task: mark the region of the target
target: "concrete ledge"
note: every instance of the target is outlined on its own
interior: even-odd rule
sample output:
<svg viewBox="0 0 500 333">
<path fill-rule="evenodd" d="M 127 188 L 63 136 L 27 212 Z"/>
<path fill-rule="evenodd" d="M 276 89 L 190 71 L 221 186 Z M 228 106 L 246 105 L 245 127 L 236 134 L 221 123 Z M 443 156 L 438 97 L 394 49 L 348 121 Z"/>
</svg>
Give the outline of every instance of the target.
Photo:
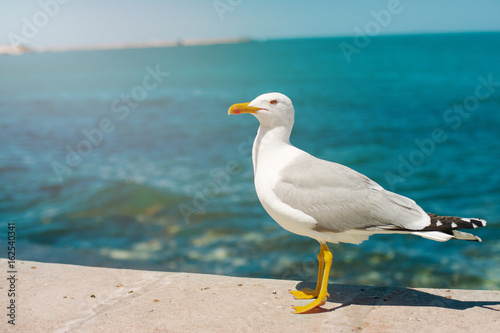
<svg viewBox="0 0 500 333">
<path fill-rule="evenodd" d="M 3 311 L 1 327 L 3 332 L 183 332 L 350 332 L 356 331 L 373 332 L 498 332 L 500 325 L 500 291 L 387 288 L 345 285 L 329 285 L 330 299 L 316 314 L 292 315 L 292 305 L 302 305 L 308 302 L 293 299 L 288 290 L 312 285 L 295 281 L 231 277 L 212 275 L 144 271 L 77 266 L 24 261 L 17 261 L 16 266 L 16 326 L 8 325 L 9 282 L 4 278 L 0 285 L 0 298 Z M 0 259 L 0 265 L 7 272 L 8 263 L 6 259 Z"/>
</svg>

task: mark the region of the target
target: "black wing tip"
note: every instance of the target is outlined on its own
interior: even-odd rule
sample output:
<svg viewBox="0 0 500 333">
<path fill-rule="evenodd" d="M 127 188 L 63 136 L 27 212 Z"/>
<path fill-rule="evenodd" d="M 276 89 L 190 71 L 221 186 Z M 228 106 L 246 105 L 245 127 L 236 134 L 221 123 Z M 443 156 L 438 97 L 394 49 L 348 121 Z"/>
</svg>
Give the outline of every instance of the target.
<svg viewBox="0 0 500 333">
<path fill-rule="evenodd" d="M 480 227 L 484 227 L 487 225 L 487 221 L 479 218 L 461 218 L 462 221 L 467 223 L 471 223 L 474 229 L 475 228 Z"/>
<path fill-rule="evenodd" d="M 422 230 L 446 231 L 450 231 L 460 229 L 475 229 L 479 227 L 484 227 L 487 225 L 487 221 L 479 218 L 465 218 L 449 216 L 440 216 L 435 214 L 427 213 L 431 219 L 431 224 Z"/>
</svg>

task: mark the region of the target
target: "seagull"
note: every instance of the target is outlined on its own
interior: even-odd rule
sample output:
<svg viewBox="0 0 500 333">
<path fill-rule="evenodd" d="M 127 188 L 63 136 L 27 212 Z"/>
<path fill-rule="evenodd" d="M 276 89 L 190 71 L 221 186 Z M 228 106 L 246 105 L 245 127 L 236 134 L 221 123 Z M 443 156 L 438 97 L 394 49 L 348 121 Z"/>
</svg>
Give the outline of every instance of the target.
<svg viewBox="0 0 500 333">
<path fill-rule="evenodd" d="M 479 237 L 457 229 L 473 229 L 486 226 L 486 221 L 478 218 L 464 218 L 431 214 L 427 213 L 411 199 L 386 190 L 374 181 L 346 166 L 317 158 L 293 146 L 289 141 L 294 121 L 294 108 L 290 99 L 281 93 L 267 93 L 257 97 L 252 102 L 233 104 L 228 111 L 229 116 L 248 113 L 256 117 L 260 124 L 253 144 L 252 155 L 255 188 L 259 201 L 268 214 L 283 228 L 293 233 L 315 239 L 320 243 L 318 258 L 319 265 L 316 288 L 290 291 L 296 299 L 315 299 L 307 305 L 294 307 L 296 313 L 305 313 L 325 304 L 329 295 L 327 291 L 329 275 L 332 263 L 332 254 L 326 243 L 344 243 L 359 244 L 374 234 L 390 233 L 411 234 L 437 241 L 446 241 L 452 239 L 475 241 L 482 241 Z"/>
</svg>

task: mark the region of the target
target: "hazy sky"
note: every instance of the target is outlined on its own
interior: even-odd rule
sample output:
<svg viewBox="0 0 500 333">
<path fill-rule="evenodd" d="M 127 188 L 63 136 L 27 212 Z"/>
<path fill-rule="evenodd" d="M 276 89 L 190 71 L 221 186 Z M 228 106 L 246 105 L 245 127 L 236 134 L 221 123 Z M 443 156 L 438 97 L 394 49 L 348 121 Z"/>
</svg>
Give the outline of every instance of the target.
<svg viewBox="0 0 500 333">
<path fill-rule="evenodd" d="M 349 35 L 372 28 L 377 34 L 480 31 L 500 31 L 500 0 L 492 0 L 335 0 L 288 1 L 282 0 L 178 0 L 174 1 L 146 0 L 40 0 L 34 1 L 0 0 L 0 44 L 11 44 L 12 40 L 20 40 L 31 47 L 66 46 L 195 38 L 243 37 L 258 38 L 277 38 Z"/>
</svg>

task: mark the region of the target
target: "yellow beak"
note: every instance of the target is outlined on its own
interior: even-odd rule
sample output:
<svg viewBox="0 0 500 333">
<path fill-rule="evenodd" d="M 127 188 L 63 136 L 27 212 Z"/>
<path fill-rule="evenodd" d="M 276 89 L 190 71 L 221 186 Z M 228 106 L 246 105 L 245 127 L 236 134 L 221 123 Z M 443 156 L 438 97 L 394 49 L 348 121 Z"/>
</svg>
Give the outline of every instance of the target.
<svg viewBox="0 0 500 333">
<path fill-rule="evenodd" d="M 248 103 L 241 103 L 235 104 L 230 107 L 228 111 L 228 115 L 235 114 L 233 115 L 237 115 L 241 113 L 254 113 L 261 109 L 261 108 L 250 106 L 249 107 L 250 102 Z"/>
</svg>

